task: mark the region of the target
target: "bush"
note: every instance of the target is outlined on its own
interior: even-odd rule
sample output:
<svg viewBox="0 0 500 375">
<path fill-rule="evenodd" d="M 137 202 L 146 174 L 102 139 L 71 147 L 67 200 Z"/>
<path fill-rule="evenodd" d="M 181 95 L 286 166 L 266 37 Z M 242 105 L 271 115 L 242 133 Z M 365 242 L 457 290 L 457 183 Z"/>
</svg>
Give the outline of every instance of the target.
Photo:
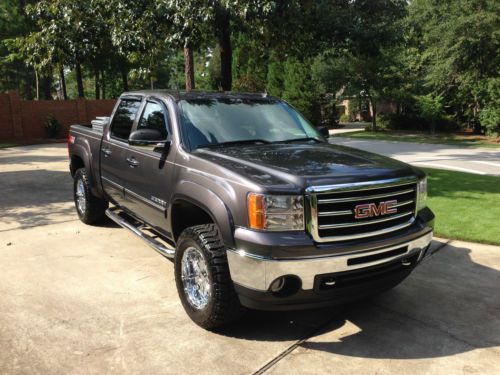
<svg viewBox="0 0 500 375">
<path fill-rule="evenodd" d="M 49 138 L 57 138 L 62 127 L 58 120 L 52 115 L 49 115 L 45 121 L 44 124 L 44 128 L 46 133 Z"/>
<path fill-rule="evenodd" d="M 485 129 L 486 135 L 497 136 L 500 134 L 500 108 L 493 106 L 485 107 L 480 113 L 480 120 L 481 124 Z"/>
<path fill-rule="evenodd" d="M 393 130 L 414 131 L 431 131 L 431 120 L 422 117 L 415 113 L 407 113 L 397 114 L 396 113 L 388 115 L 388 128 Z M 459 125 L 455 122 L 453 118 L 446 116 L 441 116 L 439 119 L 435 120 L 436 131 L 441 132 L 454 132 L 460 129 Z"/>
<path fill-rule="evenodd" d="M 339 119 L 339 122 L 344 123 L 350 122 L 350 118 L 348 114 L 342 114 Z"/>
<path fill-rule="evenodd" d="M 377 114 L 376 118 L 377 128 L 380 130 L 385 130 L 390 128 L 390 116 L 389 114 L 381 113 L 379 114 Z"/>
</svg>

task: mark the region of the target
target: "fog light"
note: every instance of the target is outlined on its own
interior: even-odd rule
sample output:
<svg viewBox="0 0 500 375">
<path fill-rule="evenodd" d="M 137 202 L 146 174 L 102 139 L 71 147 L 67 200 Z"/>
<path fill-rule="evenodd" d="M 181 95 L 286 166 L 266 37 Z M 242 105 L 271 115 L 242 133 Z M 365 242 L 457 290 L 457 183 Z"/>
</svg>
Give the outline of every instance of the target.
<svg viewBox="0 0 500 375">
<path fill-rule="evenodd" d="M 285 283 L 285 279 L 284 277 L 280 277 L 273 281 L 273 282 L 270 287 L 271 292 L 276 293 L 280 291 L 284 287 Z"/>
<path fill-rule="evenodd" d="M 301 280 L 297 276 L 291 275 L 282 276 L 274 280 L 271 284 L 269 289 L 272 294 L 277 297 L 288 297 L 298 292 L 301 287 Z"/>
</svg>

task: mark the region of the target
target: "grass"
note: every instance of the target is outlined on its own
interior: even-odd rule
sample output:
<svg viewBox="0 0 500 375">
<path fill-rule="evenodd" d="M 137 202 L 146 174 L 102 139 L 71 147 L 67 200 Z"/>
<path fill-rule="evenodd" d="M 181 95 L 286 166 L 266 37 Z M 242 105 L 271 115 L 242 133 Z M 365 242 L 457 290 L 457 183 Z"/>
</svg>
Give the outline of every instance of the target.
<svg viewBox="0 0 500 375">
<path fill-rule="evenodd" d="M 19 144 L 11 143 L 1 143 L 0 141 L 0 149 L 6 148 L 19 146 Z"/>
<path fill-rule="evenodd" d="M 378 140 L 384 140 L 406 142 L 419 143 L 448 144 L 477 147 L 496 148 L 500 148 L 500 138 L 495 138 L 462 134 L 437 134 L 433 135 L 419 132 L 397 132 L 379 131 L 375 132 L 362 130 L 353 132 L 336 134 L 332 136 Z"/>
<path fill-rule="evenodd" d="M 486 176 L 452 171 L 432 169 L 424 169 L 428 175 L 428 205 L 436 216 L 435 225 L 435 235 L 446 238 L 491 244 L 500 245 L 500 177 Z"/>
</svg>

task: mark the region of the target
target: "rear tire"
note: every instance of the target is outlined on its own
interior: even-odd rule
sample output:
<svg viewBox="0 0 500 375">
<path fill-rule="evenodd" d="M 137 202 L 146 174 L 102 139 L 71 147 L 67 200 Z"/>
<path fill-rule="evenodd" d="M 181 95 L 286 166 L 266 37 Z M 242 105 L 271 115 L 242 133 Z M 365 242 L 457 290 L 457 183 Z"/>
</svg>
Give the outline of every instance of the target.
<svg viewBox="0 0 500 375">
<path fill-rule="evenodd" d="M 92 194 L 88 174 L 85 168 L 80 168 L 75 172 L 74 179 L 74 187 L 73 191 L 76 210 L 81 221 L 86 224 L 96 224 L 102 222 L 105 216 L 105 212 L 108 207 L 108 202 L 105 200 L 97 197 Z"/>
<path fill-rule="evenodd" d="M 237 320 L 245 310 L 240 303 L 230 276 L 225 247 L 219 233 L 218 227 L 214 224 L 206 224 L 191 227 L 184 230 L 178 239 L 175 257 L 175 277 L 178 293 L 184 308 L 189 317 L 198 325 L 208 330 L 219 328 Z"/>
</svg>

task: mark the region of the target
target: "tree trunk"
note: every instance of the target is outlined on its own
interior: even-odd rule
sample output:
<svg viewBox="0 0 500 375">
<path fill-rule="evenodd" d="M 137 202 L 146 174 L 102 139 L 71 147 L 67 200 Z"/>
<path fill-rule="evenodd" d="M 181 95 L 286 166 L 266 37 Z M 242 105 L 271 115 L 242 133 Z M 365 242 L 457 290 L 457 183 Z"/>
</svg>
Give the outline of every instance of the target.
<svg viewBox="0 0 500 375">
<path fill-rule="evenodd" d="M 190 91 L 195 89 L 194 66 L 193 52 L 191 48 L 189 46 L 185 46 L 184 49 L 184 57 L 185 79 L 185 87 L 186 91 Z"/>
<path fill-rule="evenodd" d="M 39 77 L 38 72 L 36 68 L 36 66 L 34 69 L 35 73 L 36 89 L 36 100 L 39 100 L 40 96 L 39 95 Z"/>
<path fill-rule="evenodd" d="M 42 85 L 43 99 L 46 100 L 53 100 L 51 92 L 52 81 L 53 81 L 51 72 L 47 72 L 42 78 Z"/>
<path fill-rule="evenodd" d="M 78 92 L 78 97 L 82 98 L 86 95 L 84 95 L 84 91 L 82 75 L 81 66 L 79 61 L 77 60 L 75 68 L 76 77 Z"/>
<path fill-rule="evenodd" d="M 128 78 L 128 72 L 127 68 L 122 68 L 121 72 L 122 78 L 122 83 L 124 92 L 125 91 L 129 91 Z"/>
<path fill-rule="evenodd" d="M 103 69 L 101 72 L 101 84 L 102 94 L 101 98 L 104 99 L 106 98 L 106 85 L 105 76 L 105 72 Z"/>
<path fill-rule="evenodd" d="M 65 77 L 64 73 L 64 69 L 61 65 L 59 73 L 60 75 L 61 87 L 63 99 L 66 100 L 68 99 L 66 85 Z"/>
<path fill-rule="evenodd" d="M 376 104 L 372 97 L 370 96 L 369 95 L 369 100 L 372 107 L 372 131 L 376 131 L 377 127 L 377 119 L 376 121 L 377 113 L 377 109 Z"/>
<path fill-rule="evenodd" d="M 224 91 L 231 91 L 232 87 L 232 52 L 231 39 L 230 16 L 230 12 L 228 9 L 218 8 L 215 22 L 218 29 L 218 41 L 220 48 L 221 72 L 221 86 Z"/>
<path fill-rule="evenodd" d="M 98 68 L 96 68 L 94 69 L 95 87 L 95 99 L 98 100 L 100 99 L 100 83 L 99 72 Z"/>
</svg>

